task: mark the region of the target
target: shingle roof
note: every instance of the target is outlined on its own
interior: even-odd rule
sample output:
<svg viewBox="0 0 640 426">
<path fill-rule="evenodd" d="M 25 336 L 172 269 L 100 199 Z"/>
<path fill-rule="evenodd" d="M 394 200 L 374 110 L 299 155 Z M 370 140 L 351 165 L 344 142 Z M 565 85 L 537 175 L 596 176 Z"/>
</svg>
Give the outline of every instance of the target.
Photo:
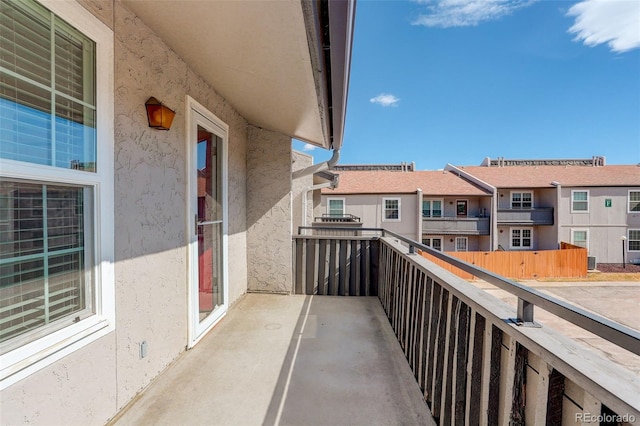
<svg viewBox="0 0 640 426">
<path fill-rule="evenodd" d="M 496 167 L 474 166 L 456 167 L 498 188 L 532 188 L 553 187 L 552 182 L 559 182 L 562 186 L 575 187 L 598 186 L 640 186 L 640 166 L 632 165 L 610 165 L 597 167 L 585 166 L 548 166 L 514 166 Z"/>
<path fill-rule="evenodd" d="M 339 171 L 339 185 L 335 190 L 323 189 L 321 193 L 334 195 L 347 194 L 392 194 L 415 193 L 418 188 L 422 190 L 424 195 L 475 195 L 479 196 L 490 195 L 488 191 L 484 190 L 448 171 L 419 171 L 409 172 L 387 171 Z"/>
</svg>

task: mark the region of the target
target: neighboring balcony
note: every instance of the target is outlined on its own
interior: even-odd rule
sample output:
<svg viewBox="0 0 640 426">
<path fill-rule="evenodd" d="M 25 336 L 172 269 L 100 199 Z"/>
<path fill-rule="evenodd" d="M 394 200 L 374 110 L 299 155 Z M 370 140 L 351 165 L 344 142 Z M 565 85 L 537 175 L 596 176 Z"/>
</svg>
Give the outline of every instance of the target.
<svg viewBox="0 0 640 426">
<path fill-rule="evenodd" d="M 490 217 L 423 217 L 423 233 L 430 234 L 463 235 L 490 235 Z"/>
<path fill-rule="evenodd" d="M 498 225 L 554 225 L 554 208 L 534 208 L 532 209 L 498 209 L 497 218 Z"/>
<path fill-rule="evenodd" d="M 323 214 L 322 216 L 313 218 L 315 219 L 311 226 L 315 228 L 314 233 L 316 235 L 353 235 L 353 229 L 362 227 L 362 223 L 359 217 L 349 214 Z M 328 226 L 335 228 L 330 230 L 322 229 Z"/>
</svg>

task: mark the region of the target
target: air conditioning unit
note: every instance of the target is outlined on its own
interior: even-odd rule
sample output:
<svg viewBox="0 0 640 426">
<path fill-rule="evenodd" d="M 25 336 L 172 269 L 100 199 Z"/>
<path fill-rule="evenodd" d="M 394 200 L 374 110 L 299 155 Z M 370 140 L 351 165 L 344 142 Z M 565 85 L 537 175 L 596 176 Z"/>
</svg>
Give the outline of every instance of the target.
<svg viewBox="0 0 640 426">
<path fill-rule="evenodd" d="M 596 257 L 592 256 L 588 256 L 587 259 L 587 269 L 590 270 L 595 270 L 596 268 Z"/>
</svg>

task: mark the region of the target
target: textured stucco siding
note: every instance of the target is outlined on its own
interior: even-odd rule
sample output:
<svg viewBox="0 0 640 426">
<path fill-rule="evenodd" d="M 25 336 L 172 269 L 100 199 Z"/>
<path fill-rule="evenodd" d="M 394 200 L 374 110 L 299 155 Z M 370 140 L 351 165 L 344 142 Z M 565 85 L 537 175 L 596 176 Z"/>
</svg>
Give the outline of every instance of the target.
<svg viewBox="0 0 640 426">
<path fill-rule="evenodd" d="M 247 150 L 247 234 L 248 290 L 255 292 L 289 293 L 292 289 L 292 240 L 291 159 L 292 151 L 290 138 L 282 134 L 250 126 Z"/>
<path fill-rule="evenodd" d="M 306 191 L 313 186 L 313 174 L 310 174 L 293 180 L 292 187 L 293 234 L 298 234 L 298 227 L 302 225 L 304 216 L 306 216 L 306 225 L 309 226 L 313 220 L 313 194 Z M 313 157 L 309 155 L 297 151 L 293 151 L 292 156 L 292 172 L 304 169 L 309 166 L 313 165 Z M 306 211 L 303 211 L 304 197 L 307 197 L 306 207 Z"/>
<path fill-rule="evenodd" d="M 187 172 L 186 167 L 187 145 L 185 138 L 186 95 L 190 95 L 229 125 L 228 163 L 229 187 L 229 297 L 231 304 L 247 291 L 247 242 L 246 238 L 248 122 L 195 73 L 130 11 L 117 2 L 83 0 L 82 4 L 114 30 L 115 40 L 115 163 L 115 251 L 116 331 L 32 375 L 3 391 L 0 406 L 3 424 L 50 424 L 80 425 L 103 424 L 145 387 L 185 349 L 187 342 Z M 157 131 L 148 127 L 144 104 L 149 96 L 154 96 L 177 112 L 170 132 Z M 140 359 L 139 344 L 144 340 L 148 343 L 148 357 Z M 284 155 L 290 155 L 290 142 L 285 144 Z"/>
</svg>

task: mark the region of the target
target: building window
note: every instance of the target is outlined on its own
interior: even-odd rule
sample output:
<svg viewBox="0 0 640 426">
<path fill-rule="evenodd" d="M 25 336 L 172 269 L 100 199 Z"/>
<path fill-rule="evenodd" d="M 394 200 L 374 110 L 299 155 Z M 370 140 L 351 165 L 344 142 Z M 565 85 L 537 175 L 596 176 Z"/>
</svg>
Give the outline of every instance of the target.
<svg viewBox="0 0 640 426">
<path fill-rule="evenodd" d="M 437 218 L 442 217 L 442 213 L 443 199 L 429 199 L 423 200 L 422 207 L 422 214 L 424 218 L 428 218 L 432 217 Z"/>
<path fill-rule="evenodd" d="M 456 200 L 456 208 L 457 216 L 467 216 L 468 202 L 467 200 Z"/>
<path fill-rule="evenodd" d="M 432 248 L 439 251 L 442 251 L 442 238 L 440 237 L 436 237 L 438 238 L 432 237 L 434 238 L 423 238 L 422 241 L 423 244 Z"/>
<path fill-rule="evenodd" d="M 7 43 L 0 43 L 0 120 L 2 127 L 0 134 L 0 360 L 4 370 L 0 378 L 3 388 L 53 362 L 52 355 L 63 356 L 103 336 L 115 328 L 113 262 L 113 32 L 82 7 L 74 3 L 44 2 L 51 10 L 31 0 L 3 0 L 0 32 Z"/>
<path fill-rule="evenodd" d="M 588 234 L 589 234 L 587 229 L 571 229 L 571 244 L 582 247 L 587 249 L 589 248 L 588 239 Z"/>
<path fill-rule="evenodd" d="M 468 249 L 468 238 L 466 237 L 456 237 L 455 242 L 455 251 L 460 252 L 469 250 Z"/>
<path fill-rule="evenodd" d="M 635 190 L 631 190 L 629 191 L 628 200 L 628 212 L 630 213 L 635 212 L 640 212 L 640 191 Z"/>
<path fill-rule="evenodd" d="M 0 157 L 11 160 L 95 172 L 96 164 L 96 43 L 42 7 L 32 2 L 20 2 L 12 0 L 3 4 L 2 33 L 20 34 L 2 47 L 2 81 L 0 101 L 0 112 L 3 122 L 0 138 Z"/>
<path fill-rule="evenodd" d="M 628 232 L 628 251 L 640 251 L 640 229 L 630 229 Z"/>
<path fill-rule="evenodd" d="M 511 238 L 511 249 L 532 249 L 532 244 L 533 228 L 513 228 L 510 230 Z"/>
<path fill-rule="evenodd" d="M 585 190 L 573 190 L 571 194 L 572 204 L 571 212 L 588 212 L 589 208 L 589 191 Z"/>
<path fill-rule="evenodd" d="M 511 209 L 533 209 L 533 192 L 511 192 Z"/>
<path fill-rule="evenodd" d="M 345 210 L 345 198 L 329 198 L 327 201 L 327 213 L 331 216 L 337 216 L 341 217 L 344 216 Z"/>
<path fill-rule="evenodd" d="M 400 221 L 401 216 L 400 213 L 400 198 L 384 198 L 383 201 L 384 210 L 383 213 L 383 221 Z"/>
</svg>

